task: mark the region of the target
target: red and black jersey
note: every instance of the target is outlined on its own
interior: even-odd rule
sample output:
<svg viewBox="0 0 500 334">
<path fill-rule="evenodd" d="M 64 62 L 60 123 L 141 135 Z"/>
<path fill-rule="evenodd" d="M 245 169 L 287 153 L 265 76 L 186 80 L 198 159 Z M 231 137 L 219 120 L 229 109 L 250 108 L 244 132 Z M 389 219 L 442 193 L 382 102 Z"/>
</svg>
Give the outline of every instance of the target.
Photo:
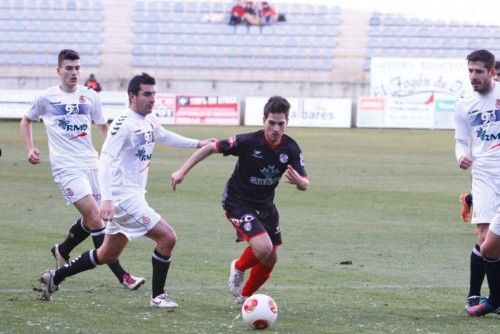
<svg viewBox="0 0 500 334">
<path fill-rule="evenodd" d="M 231 155 L 238 156 L 238 160 L 232 175 L 227 182 L 223 197 L 223 202 L 230 205 L 242 204 L 252 208 L 265 208 L 273 204 L 275 190 L 281 177 L 290 164 L 301 176 L 307 176 L 304 166 L 303 154 L 299 146 L 291 137 L 284 135 L 280 144 L 273 146 L 265 140 L 264 130 L 251 133 L 239 134 L 218 142 L 218 151 L 226 156 Z"/>
</svg>

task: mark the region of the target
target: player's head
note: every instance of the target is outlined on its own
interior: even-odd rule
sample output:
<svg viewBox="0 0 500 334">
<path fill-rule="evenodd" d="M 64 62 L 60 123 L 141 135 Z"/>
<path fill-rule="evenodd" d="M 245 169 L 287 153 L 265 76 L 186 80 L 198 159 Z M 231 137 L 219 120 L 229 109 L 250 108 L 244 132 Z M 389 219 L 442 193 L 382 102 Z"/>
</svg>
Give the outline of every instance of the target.
<svg viewBox="0 0 500 334">
<path fill-rule="evenodd" d="M 482 49 L 480 50 L 476 50 L 471 53 L 467 56 L 469 75 L 470 81 L 472 86 L 475 91 L 481 94 L 485 94 L 491 91 L 492 87 L 492 80 L 495 76 L 495 58 L 493 54 L 487 50 Z"/>
<path fill-rule="evenodd" d="M 137 113 L 144 116 L 152 112 L 153 106 L 154 108 L 156 90 L 155 87 L 155 78 L 146 73 L 142 73 L 142 74 L 134 76 L 130 81 L 128 87 L 128 93 L 130 108 Z"/>
<path fill-rule="evenodd" d="M 495 69 L 496 73 L 495 78 L 496 81 L 500 82 L 500 61 L 495 61 Z"/>
<path fill-rule="evenodd" d="M 290 105 L 288 101 L 284 97 L 278 96 L 271 96 L 264 107 L 264 117 L 263 115 L 264 131 L 265 137 L 268 142 L 274 145 L 278 144 L 281 142 L 288 120 Z"/>
<path fill-rule="evenodd" d="M 61 81 L 60 87 L 64 91 L 74 91 L 78 83 L 79 78 L 80 74 L 80 58 L 79 53 L 73 50 L 69 49 L 64 49 L 59 52 L 58 59 L 58 63 L 57 72 L 60 77 Z"/>
</svg>

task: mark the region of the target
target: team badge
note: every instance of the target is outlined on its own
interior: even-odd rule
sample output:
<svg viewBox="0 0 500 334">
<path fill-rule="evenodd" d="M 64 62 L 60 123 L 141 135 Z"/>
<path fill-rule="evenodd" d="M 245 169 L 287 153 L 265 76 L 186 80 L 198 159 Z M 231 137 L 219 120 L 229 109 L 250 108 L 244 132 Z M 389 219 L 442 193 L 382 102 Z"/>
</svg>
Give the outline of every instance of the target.
<svg viewBox="0 0 500 334">
<path fill-rule="evenodd" d="M 243 226 L 244 230 L 248 232 L 251 231 L 252 227 L 252 223 L 249 221 L 247 222 L 245 222 Z"/>
<path fill-rule="evenodd" d="M 280 162 L 284 164 L 287 163 L 289 158 L 287 154 L 280 154 L 279 158 Z"/>
<path fill-rule="evenodd" d="M 495 109 L 500 109 L 500 99 L 496 99 Z"/>
<path fill-rule="evenodd" d="M 71 197 L 72 195 L 73 197 L 74 193 L 72 189 L 71 188 L 67 188 L 66 190 L 66 194 Z"/>
<path fill-rule="evenodd" d="M 84 96 L 80 96 L 79 101 L 81 104 L 85 104 L 86 100 Z"/>
<path fill-rule="evenodd" d="M 145 216 L 142 216 L 141 219 L 143 225 L 147 225 L 151 222 L 150 221 L 149 217 Z"/>
</svg>

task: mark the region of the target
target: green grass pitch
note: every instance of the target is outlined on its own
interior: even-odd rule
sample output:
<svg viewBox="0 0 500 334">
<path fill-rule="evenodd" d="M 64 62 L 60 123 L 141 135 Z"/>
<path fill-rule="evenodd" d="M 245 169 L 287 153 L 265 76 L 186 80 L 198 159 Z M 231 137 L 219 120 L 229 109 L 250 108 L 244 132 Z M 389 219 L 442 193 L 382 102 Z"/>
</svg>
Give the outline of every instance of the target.
<svg viewBox="0 0 500 334">
<path fill-rule="evenodd" d="M 500 318 L 492 314 L 480 319 L 468 318 L 463 309 L 468 286 L 469 257 L 475 238 L 472 226 L 460 222 L 458 195 L 470 188 L 470 176 L 455 165 L 453 131 L 353 129 L 325 129 L 289 128 L 287 133 L 296 139 L 302 147 L 311 184 L 308 192 L 299 192 L 283 181 L 278 188 L 276 202 L 280 211 L 284 243 L 279 253 L 280 259 L 271 278 L 260 291 L 273 297 L 279 306 L 278 320 L 267 332 L 276 333 L 495 333 L 500 331 Z M 34 124 L 35 140 L 41 151 L 43 163 L 35 167 L 27 164 L 17 122 L 0 122 L 0 190 L 0 333 L 246 333 L 251 331 L 241 320 L 239 309 L 226 289 L 229 264 L 240 252 L 243 246 L 235 243 L 233 230 L 224 217 L 220 204 L 220 193 L 235 164 L 235 157 L 212 156 L 193 169 L 175 193 L 169 187 L 170 174 L 193 152 L 156 146 L 148 184 L 148 201 L 177 231 L 178 239 L 166 288 L 181 307 L 170 313 L 149 307 L 153 242 L 145 237 L 130 243 L 121 258 L 123 265 L 134 274 L 146 277 L 146 285 L 136 292 L 125 291 L 105 266 L 67 279 L 49 303 L 37 300 L 37 295 L 33 290 L 41 270 L 55 266 L 49 250 L 52 245 L 63 240 L 72 221 L 77 218 L 76 209 L 66 205 L 53 182 L 49 167 L 45 131 L 40 123 Z M 198 138 L 224 138 L 234 133 L 251 131 L 256 128 L 224 127 L 166 126 L 180 134 Z M 91 248 L 91 241 L 87 240 L 73 251 L 73 257 Z M 102 144 L 96 130 L 93 135 L 98 148 Z M 341 265 L 342 261 L 352 261 L 352 265 Z"/>
</svg>

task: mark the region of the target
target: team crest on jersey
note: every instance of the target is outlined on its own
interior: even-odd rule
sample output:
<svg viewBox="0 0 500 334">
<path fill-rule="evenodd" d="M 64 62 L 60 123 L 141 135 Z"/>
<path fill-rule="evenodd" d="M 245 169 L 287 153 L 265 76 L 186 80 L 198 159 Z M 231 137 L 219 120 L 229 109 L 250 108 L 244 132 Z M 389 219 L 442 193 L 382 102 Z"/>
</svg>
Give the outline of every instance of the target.
<svg viewBox="0 0 500 334">
<path fill-rule="evenodd" d="M 86 102 L 86 98 L 84 96 L 80 96 L 79 101 L 81 104 L 85 104 Z"/>
<path fill-rule="evenodd" d="M 74 193 L 72 189 L 71 188 L 67 188 L 66 190 L 66 194 L 71 197 L 72 195 L 73 197 Z"/>
<path fill-rule="evenodd" d="M 287 163 L 289 158 L 288 155 L 283 153 L 284 154 L 280 154 L 279 158 L 280 162 L 284 164 Z"/>
<path fill-rule="evenodd" d="M 495 108 L 496 109 L 500 109 L 500 99 L 496 99 Z"/>
</svg>

